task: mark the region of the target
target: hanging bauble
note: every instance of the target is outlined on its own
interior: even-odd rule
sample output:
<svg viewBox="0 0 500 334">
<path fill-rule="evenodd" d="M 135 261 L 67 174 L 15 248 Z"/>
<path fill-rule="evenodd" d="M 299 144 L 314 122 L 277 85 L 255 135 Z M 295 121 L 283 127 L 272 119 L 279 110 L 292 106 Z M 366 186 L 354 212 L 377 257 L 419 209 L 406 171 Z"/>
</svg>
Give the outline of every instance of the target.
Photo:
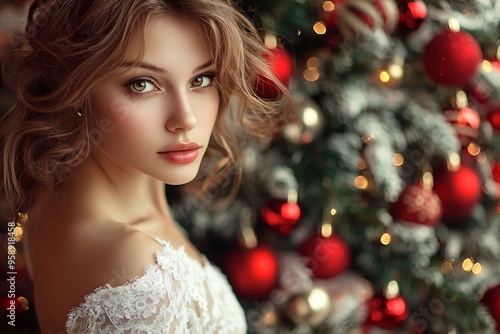
<svg viewBox="0 0 500 334">
<path fill-rule="evenodd" d="M 287 307 L 287 313 L 288 317 L 293 323 L 298 324 L 305 323 L 312 327 L 316 327 L 322 324 L 330 314 L 331 308 L 331 297 L 325 289 L 320 287 L 313 287 L 312 289 L 306 292 L 294 295 L 288 300 Z"/>
<path fill-rule="evenodd" d="M 500 162 L 496 161 L 497 162 L 493 162 L 491 167 L 492 169 L 492 178 L 496 183 L 500 183 Z"/>
<path fill-rule="evenodd" d="M 496 132 L 500 131 L 500 105 L 494 107 L 487 113 L 486 117 L 488 121 Z"/>
<path fill-rule="evenodd" d="M 404 323 L 407 319 L 409 315 L 409 310 L 406 301 L 400 296 L 389 298 L 382 294 L 378 294 L 368 301 L 368 313 L 367 325 L 374 325 L 384 329 L 395 329 Z"/>
<path fill-rule="evenodd" d="M 327 238 L 320 235 L 314 235 L 305 241 L 301 246 L 299 251 L 301 255 L 306 258 L 308 267 L 312 270 L 314 277 L 322 279 L 327 279 L 332 278 L 347 270 L 351 262 L 351 253 L 347 244 L 337 236 L 333 235 Z"/>
<path fill-rule="evenodd" d="M 495 320 L 497 333 L 500 329 L 500 285 L 492 288 L 486 291 L 481 301 L 485 305 L 486 305 L 493 319 Z"/>
<path fill-rule="evenodd" d="M 297 203 L 279 199 L 272 200 L 268 205 L 261 208 L 260 213 L 262 219 L 266 225 L 278 231 L 284 235 L 289 235 L 293 230 L 299 221 L 301 217 L 301 211 L 300 207 Z"/>
<path fill-rule="evenodd" d="M 422 60 L 424 68 L 429 77 L 437 83 L 445 85 L 459 87 L 463 86 L 475 75 L 482 60 L 482 51 L 477 41 L 469 34 L 463 31 L 458 31 L 444 30 L 433 37 L 431 41 L 425 46 L 422 56 Z"/>
<path fill-rule="evenodd" d="M 427 7 L 424 1 L 420 0 L 398 0 L 397 2 L 399 10 L 399 24 L 397 29 L 400 34 L 406 35 L 417 30 L 421 26 L 422 22 L 426 19 L 427 15 Z"/>
<path fill-rule="evenodd" d="M 389 33 L 393 32 L 398 23 L 398 10 L 395 1 L 391 0 L 345 0 L 335 3 L 335 9 L 327 13 L 324 21 L 328 32 L 335 34 L 339 33 L 344 39 L 351 39 L 359 35 L 364 31 L 368 29 L 380 28 Z"/>
<path fill-rule="evenodd" d="M 471 215 L 476 204 L 481 200 L 482 194 L 482 183 L 477 171 L 472 167 L 462 163 L 457 170 L 452 170 L 444 169 L 436 171 L 434 175 L 434 190 L 441 200 L 443 211 L 443 222 L 454 224 L 459 224 Z"/>
<path fill-rule="evenodd" d="M 287 123 L 282 127 L 282 137 L 289 143 L 297 145 L 309 144 L 318 138 L 323 132 L 325 124 L 325 119 L 320 108 L 316 103 L 309 99 L 301 97 L 295 97 L 294 99 L 292 111 Z"/>
<path fill-rule="evenodd" d="M 481 119 L 477 111 L 468 107 L 464 107 L 459 110 L 453 109 L 445 110 L 443 113 L 448 123 L 452 125 L 456 131 L 458 138 L 463 146 L 468 146 L 470 143 L 478 138 Z"/>
<path fill-rule="evenodd" d="M 228 280 L 236 293 L 239 297 L 250 300 L 261 300 L 267 298 L 271 292 L 276 287 L 278 280 L 279 268 L 277 255 L 273 248 L 262 244 L 252 248 L 245 248 L 238 245 L 229 250 L 224 260 L 223 268 Z"/>
<path fill-rule="evenodd" d="M 288 86 L 293 75 L 293 60 L 291 56 L 285 48 L 279 45 L 278 47 L 271 49 L 269 53 L 265 55 L 265 59 L 269 64 L 274 74 L 278 80 L 286 86 Z M 276 85 L 268 78 L 266 76 L 260 75 L 257 79 L 255 87 L 255 91 L 258 96 L 265 99 L 272 99 L 278 97 L 280 93 L 280 91 Z"/>
<path fill-rule="evenodd" d="M 442 216 L 441 201 L 435 192 L 429 187 L 421 185 L 408 185 L 401 194 L 399 198 L 392 208 L 392 214 L 395 220 L 410 222 L 430 226 L 434 226 L 438 224 Z"/>
</svg>

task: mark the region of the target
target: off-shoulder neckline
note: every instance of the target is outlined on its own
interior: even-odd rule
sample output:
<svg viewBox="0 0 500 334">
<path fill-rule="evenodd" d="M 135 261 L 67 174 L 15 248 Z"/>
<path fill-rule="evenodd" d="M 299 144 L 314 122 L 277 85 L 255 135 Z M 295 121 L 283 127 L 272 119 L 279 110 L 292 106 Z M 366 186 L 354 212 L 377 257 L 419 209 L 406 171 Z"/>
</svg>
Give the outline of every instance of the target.
<svg viewBox="0 0 500 334">
<path fill-rule="evenodd" d="M 120 285 L 112 286 L 108 283 L 106 283 L 97 287 L 92 291 L 84 295 L 83 301 L 77 305 L 71 308 L 66 317 L 66 325 L 67 325 L 72 315 L 77 312 L 78 309 L 82 307 L 88 302 L 90 298 L 100 293 L 100 292 L 118 289 L 132 286 L 149 275 L 151 271 L 160 267 L 159 256 L 167 250 L 169 250 L 179 255 L 184 259 L 188 261 L 199 269 L 204 273 L 211 268 L 211 264 L 204 254 L 201 254 L 201 263 L 186 252 L 184 244 L 176 248 L 168 241 L 156 236 L 150 236 L 157 242 L 163 246 L 154 252 L 154 263 L 147 263 L 143 268 L 142 273 L 135 276 L 129 279 Z"/>
</svg>

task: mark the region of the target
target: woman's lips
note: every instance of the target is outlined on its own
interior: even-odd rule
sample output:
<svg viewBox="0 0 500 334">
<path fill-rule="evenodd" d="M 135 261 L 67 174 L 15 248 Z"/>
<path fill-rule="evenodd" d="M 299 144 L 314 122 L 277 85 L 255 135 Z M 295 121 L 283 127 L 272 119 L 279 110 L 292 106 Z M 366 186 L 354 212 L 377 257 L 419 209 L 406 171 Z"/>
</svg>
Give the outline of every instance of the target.
<svg viewBox="0 0 500 334">
<path fill-rule="evenodd" d="M 201 146 L 194 142 L 190 142 L 186 143 L 177 143 L 168 147 L 161 151 L 157 153 L 166 160 L 172 163 L 179 164 L 187 164 L 193 162 L 198 156 L 200 152 Z"/>
</svg>

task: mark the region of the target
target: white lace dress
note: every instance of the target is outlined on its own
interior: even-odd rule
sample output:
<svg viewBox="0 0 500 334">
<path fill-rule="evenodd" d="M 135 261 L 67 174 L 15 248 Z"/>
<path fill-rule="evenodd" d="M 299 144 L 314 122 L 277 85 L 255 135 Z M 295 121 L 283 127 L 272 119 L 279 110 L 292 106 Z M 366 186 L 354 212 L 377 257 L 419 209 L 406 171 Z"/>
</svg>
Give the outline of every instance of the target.
<svg viewBox="0 0 500 334">
<path fill-rule="evenodd" d="M 67 318 L 66 329 L 69 334 L 78 333 L 152 333 L 156 334 L 167 333 L 198 333 L 203 334 L 246 333 L 246 324 L 243 311 L 228 283 L 225 276 L 203 256 L 203 266 L 187 254 L 183 248 L 175 249 L 166 241 L 155 238 L 163 247 L 155 253 L 156 263 L 147 265 L 142 276 L 137 277 L 123 285 L 112 287 L 108 285 L 100 287 L 85 297 L 84 302 L 70 311 Z"/>
</svg>

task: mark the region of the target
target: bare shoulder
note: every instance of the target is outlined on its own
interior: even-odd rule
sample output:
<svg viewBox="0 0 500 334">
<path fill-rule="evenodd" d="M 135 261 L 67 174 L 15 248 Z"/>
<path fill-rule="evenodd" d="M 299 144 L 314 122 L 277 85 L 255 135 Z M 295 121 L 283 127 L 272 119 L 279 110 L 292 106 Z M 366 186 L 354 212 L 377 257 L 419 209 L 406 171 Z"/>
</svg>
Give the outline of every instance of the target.
<svg viewBox="0 0 500 334">
<path fill-rule="evenodd" d="M 105 222 L 90 222 L 64 222 L 68 228 L 43 232 L 36 240 L 30 240 L 30 253 L 35 255 L 32 260 L 34 277 L 35 293 L 37 312 L 42 329 L 48 332 L 57 332 L 64 331 L 64 326 L 70 309 L 79 305 L 84 300 L 84 296 L 105 285 L 119 286 L 136 277 L 142 275 L 147 264 L 154 263 L 154 254 L 162 246 L 148 236 L 121 223 Z M 59 226 L 64 226 L 62 221 Z"/>
</svg>

